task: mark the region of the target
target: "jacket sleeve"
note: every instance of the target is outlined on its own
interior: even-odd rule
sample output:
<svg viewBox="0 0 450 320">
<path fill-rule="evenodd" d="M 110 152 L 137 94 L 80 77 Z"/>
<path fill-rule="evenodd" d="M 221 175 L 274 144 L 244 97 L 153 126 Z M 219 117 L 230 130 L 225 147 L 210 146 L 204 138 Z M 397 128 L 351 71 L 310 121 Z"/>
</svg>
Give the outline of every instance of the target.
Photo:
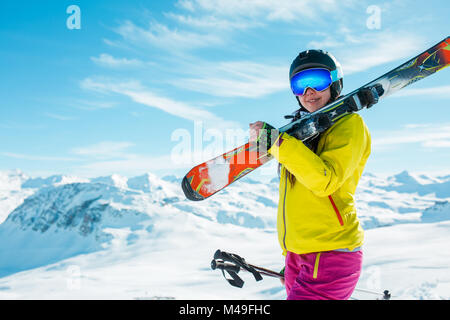
<svg viewBox="0 0 450 320">
<path fill-rule="evenodd" d="M 319 154 L 317 155 L 305 146 L 303 142 L 283 132 L 268 152 L 287 168 L 286 169 L 294 175 L 296 179 L 315 194 L 322 197 L 330 195 L 340 188 L 345 181 L 350 177 L 359 164 L 367 147 L 368 139 L 364 122 L 360 116 L 356 114 L 352 114 L 342 119 L 328 130 L 323 147 Z"/>
</svg>

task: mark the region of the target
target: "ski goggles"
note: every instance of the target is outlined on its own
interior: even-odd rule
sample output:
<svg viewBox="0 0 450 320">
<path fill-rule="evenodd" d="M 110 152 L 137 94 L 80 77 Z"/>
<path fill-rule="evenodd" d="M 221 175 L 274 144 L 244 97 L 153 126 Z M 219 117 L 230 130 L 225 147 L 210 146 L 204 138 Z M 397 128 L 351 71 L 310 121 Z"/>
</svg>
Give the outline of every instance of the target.
<svg viewBox="0 0 450 320">
<path fill-rule="evenodd" d="M 304 95 L 307 88 L 311 88 L 317 91 L 322 91 L 328 88 L 333 82 L 337 80 L 332 78 L 337 78 L 337 72 L 330 72 L 329 70 L 321 68 L 314 68 L 301 71 L 294 75 L 291 80 L 291 88 L 294 94 L 298 96 Z"/>
</svg>

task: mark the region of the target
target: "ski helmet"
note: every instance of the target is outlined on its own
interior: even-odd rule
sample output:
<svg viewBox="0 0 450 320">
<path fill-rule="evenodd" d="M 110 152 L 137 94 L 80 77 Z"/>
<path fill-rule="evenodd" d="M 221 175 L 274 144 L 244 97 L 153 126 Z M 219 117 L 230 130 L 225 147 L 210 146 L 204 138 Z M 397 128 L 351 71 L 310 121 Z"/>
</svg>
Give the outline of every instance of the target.
<svg viewBox="0 0 450 320">
<path fill-rule="evenodd" d="M 290 81 L 294 75 L 303 70 L 313 68 L 323 68 L 328 69 L 331 73 L 333 81 L 330 87 L 331 93 L 331 99 L 334 100 L 339 96 L 342 90 L 343 86 L 343 73 L 342 68 L 340 64 L 335 58 L 335 57 L 326 51 L 322 50 L 305 50 L 307 51 L 300 52 L 298 56 L 294 59 L 290 67 L 289 76 Z M 298 97 L 296 97 L 299 104 L 303 108 Z"/>
</svg>

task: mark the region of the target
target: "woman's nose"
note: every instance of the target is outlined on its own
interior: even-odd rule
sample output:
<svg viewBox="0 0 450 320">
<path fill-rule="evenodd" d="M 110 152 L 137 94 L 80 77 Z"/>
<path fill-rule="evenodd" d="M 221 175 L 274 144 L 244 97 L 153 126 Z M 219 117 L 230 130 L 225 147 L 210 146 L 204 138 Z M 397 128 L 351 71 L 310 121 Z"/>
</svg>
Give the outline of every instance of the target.
<svg viewBox="0 0 450 320">
<path fill-rule="evenodd" d="M 311 95 L 317 93 L 315 92 L 317 91 L 312 88 L 308 87 L 305 91 L 304 95 L 306 96 L 307 95 Z"/>
</svg>

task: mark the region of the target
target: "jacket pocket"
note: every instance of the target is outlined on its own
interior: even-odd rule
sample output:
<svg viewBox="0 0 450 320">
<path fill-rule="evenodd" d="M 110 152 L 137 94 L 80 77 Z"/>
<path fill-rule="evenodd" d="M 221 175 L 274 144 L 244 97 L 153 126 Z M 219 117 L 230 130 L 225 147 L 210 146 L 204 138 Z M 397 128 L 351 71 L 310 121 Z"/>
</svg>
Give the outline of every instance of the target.
<svg viewBox="0 0 450 320">
<path fill-rule="evenodd" d="M 337 217 L 339 222 L 342 227 L 344 224 L 341 214 L 338 209 L 331 195 L 328 196 L 328 197 L 332 205 Z"/>
</svg>

